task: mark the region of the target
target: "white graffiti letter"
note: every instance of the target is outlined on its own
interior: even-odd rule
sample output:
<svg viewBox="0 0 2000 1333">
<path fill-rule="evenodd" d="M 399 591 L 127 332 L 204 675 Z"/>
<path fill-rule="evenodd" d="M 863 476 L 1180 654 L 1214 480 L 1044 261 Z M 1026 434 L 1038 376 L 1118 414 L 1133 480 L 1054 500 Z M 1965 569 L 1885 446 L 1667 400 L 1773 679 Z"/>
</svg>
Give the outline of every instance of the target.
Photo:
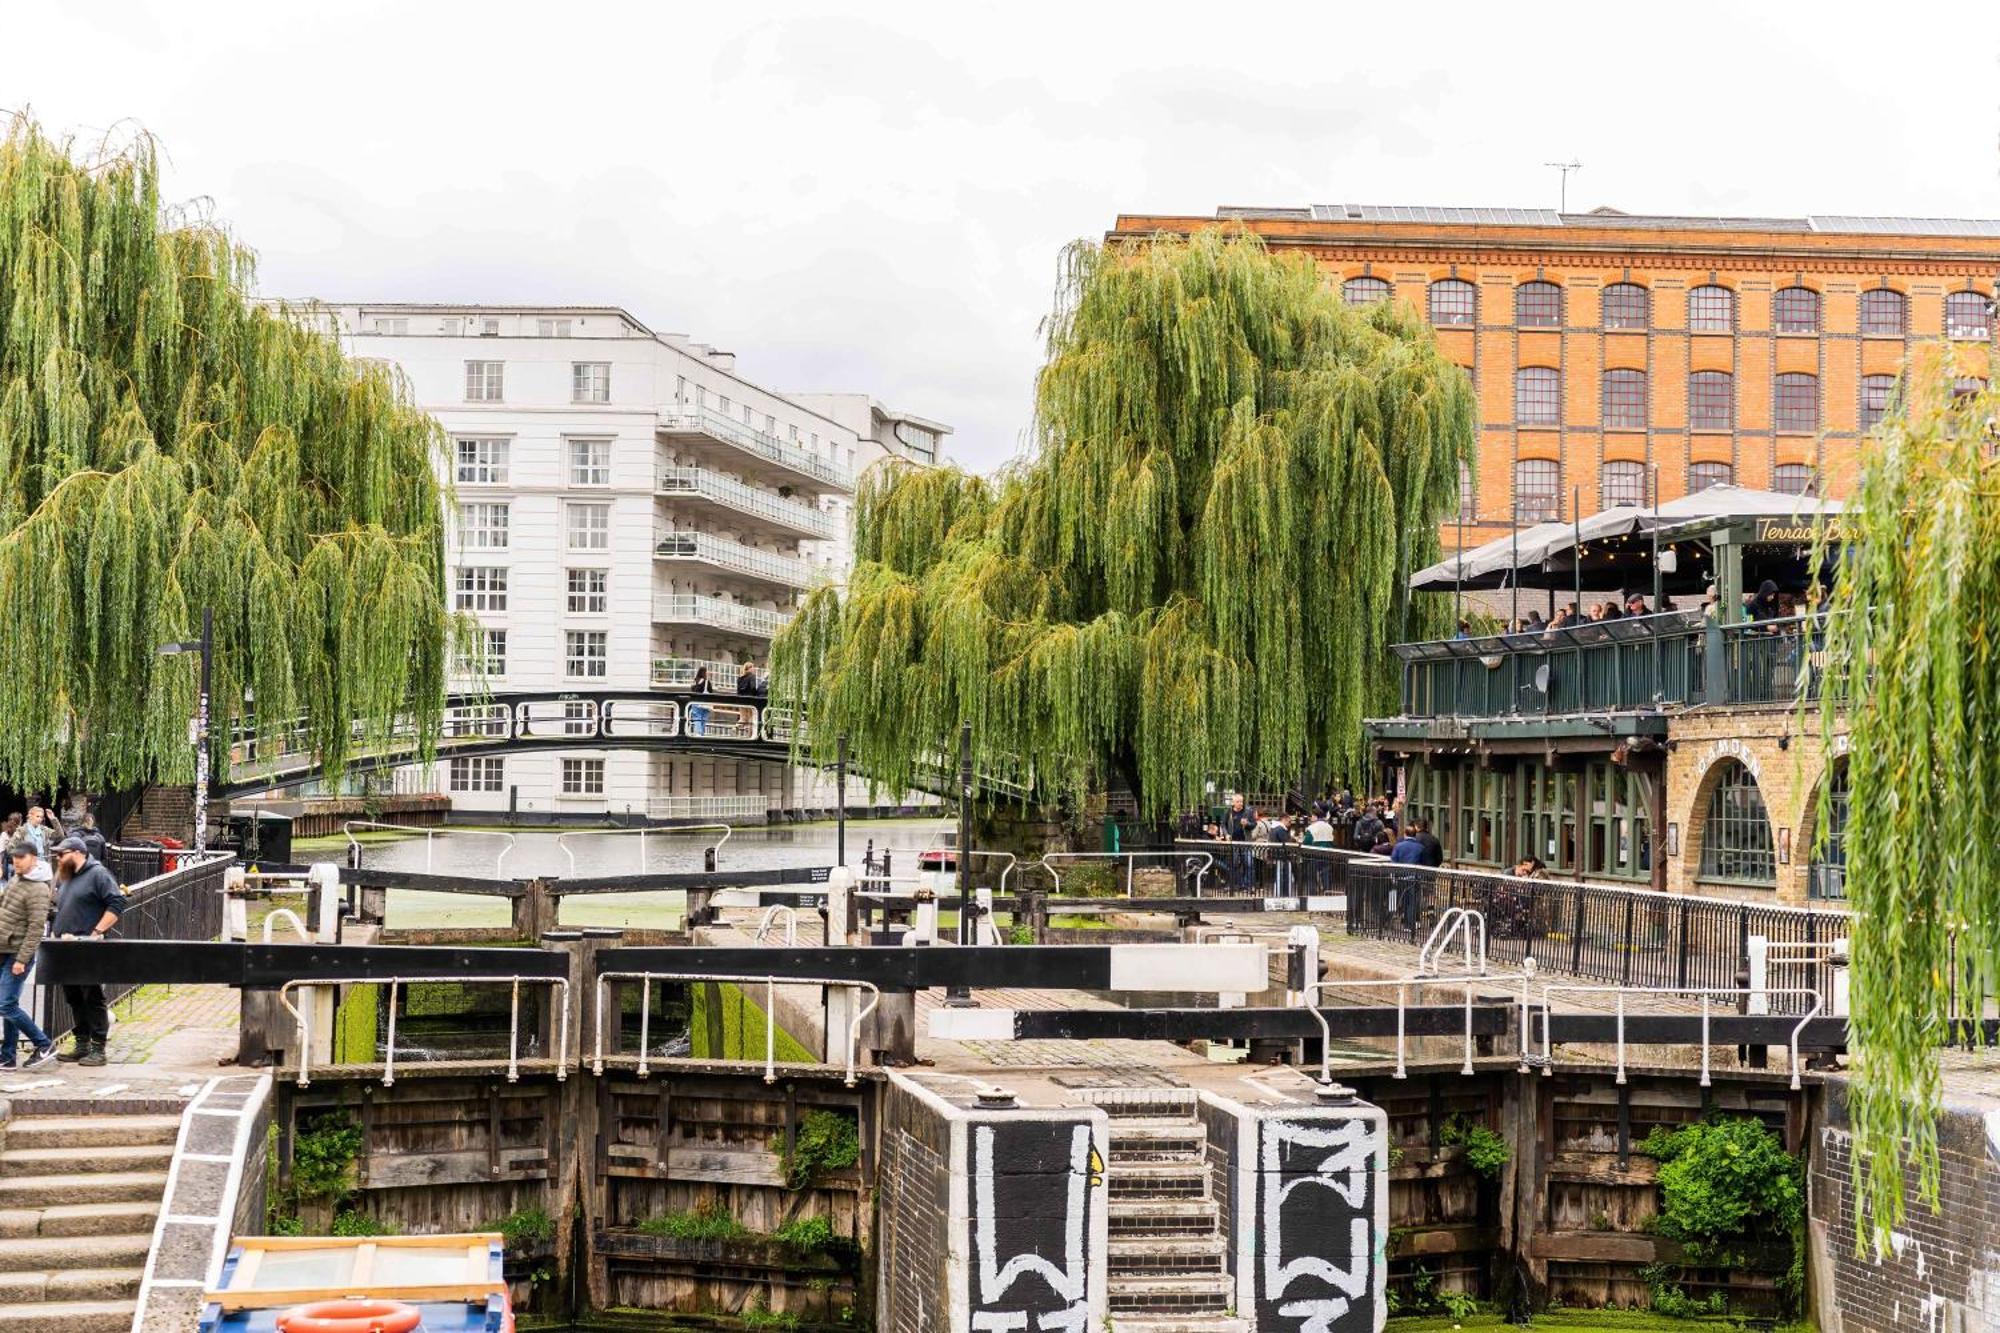
<svg viewBox="0 0 2000 1333">
<path fill-rule="evenodd" d="M 1026 1274 L 1039 1276 L 1059 1298 L 1070 1303 L 1070 1308 L 1041 1315 L 1039 1328 L 1055 1333 L 1085 1333 L 1088 1317 L 1086 1291 L 1088 1270 L 1084 1235 L 1090 1172 L 1091 1131 L 1088 1125 L 1073 1126 L 1066 1200 L 1063 1267 L 1032 1253 L 1017 1254 L 1001 1265 L 996 1252 L 993 1148 L 995 1133 L 991 1126 L 977 1124 L 974 1128 L 975 1243 L 979 1273 L 978 1312 L 973 1315 L 972 1326 L 981 1333 L 1002 1333 L 1028 1327 L 1027 1313 L 993 1311 L 1016 1281 Z"/>
<path fill-rule="evenodd" d="M 1309 1187 L 1330 1189 L 1359 1214 L 1365 1203 L 1368 1173 L 1372 1170 L 1374 1147 L 1369 1120 L 1356 1119 L 1324 1127 L 1308 1123 L 1269 1121 L 1263 1127 L 1261 1174 L 1264 1181 L 1263 1228 L 1265 1300 L 1279 1300 L 1297 1277 L 1314 1277 L 1355 1299 L 1365 1295 L 1373 1265 L 1370 1218 L 1358 1214 L 1350 1221 L 1349 1268 L 1317 1255 L 1305 1254 L 1286 1261 L 1281 1207 L 1292 1190 Z M 1336 1296 L 1290 1303 L 1281 1313 L 1311 1316 L 1299 1333 L 1325 1333 L 1349 1304 Z M 1283 1182 L 1283 1148 L 1289 1144 L 1311 1149 L 1334 1148 L 1309 1174 Z"/>
</svg>

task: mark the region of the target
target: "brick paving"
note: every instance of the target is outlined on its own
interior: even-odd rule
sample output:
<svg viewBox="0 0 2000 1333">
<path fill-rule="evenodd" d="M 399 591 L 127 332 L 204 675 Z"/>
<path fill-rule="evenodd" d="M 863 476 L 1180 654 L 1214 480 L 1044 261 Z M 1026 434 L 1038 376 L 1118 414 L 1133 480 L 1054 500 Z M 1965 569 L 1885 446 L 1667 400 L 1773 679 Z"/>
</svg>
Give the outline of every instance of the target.
<svg viewBox="0 0 2000 1333">
<path fill-rule="evenodd" d="M 225 986 L 143 986 L 111 1006 L 114 1020 L 106 1047 L 107 1065 L 88 1070 L 65 1062 L 0 1077 L 0 1097 L 102 1097 L 112 1101 L 161 1097 L 184 1098 L 221 1068 L 232 1066 L 238 1045 L 239 992 Z"/>
</svg>

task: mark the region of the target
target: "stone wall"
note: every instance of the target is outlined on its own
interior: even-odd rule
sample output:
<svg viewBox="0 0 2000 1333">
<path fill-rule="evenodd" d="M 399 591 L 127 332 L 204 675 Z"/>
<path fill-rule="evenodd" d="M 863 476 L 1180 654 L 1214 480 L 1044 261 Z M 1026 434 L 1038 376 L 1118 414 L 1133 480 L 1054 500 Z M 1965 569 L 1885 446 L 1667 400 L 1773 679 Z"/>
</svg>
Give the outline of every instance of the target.
<svg viewBox="0 0 2000 1333">
<path fill-rule="evenodd" d="M 1922 1330 L 1926 1333 L 1990 1333 L 2000 1329 L 2000 1100 L 1947 1103 L 1939 1115 L 1938 1142 L 1941 1170 L 1940 1209 L 1934 1212 L 1918 1199 L 1915 1172 L 1904 1171 L 1906 1215 L 1886 1255 L 1857 1254 L 1852 1140 L 1844 1086 L 1835 1082 L 1824 1089 L 1823 1115 L 1808 1180 L 1813 1305 L 1821 1333 L 1889 1333 L 1893 1330 Z"/>
<path fill-rule="evenodd" d="M 1801 719 L 1790 705 L 1734 709 L 1722 712 L 1694 711 L 1676 716 L 1670 723 L 1666 774 L 1668 838 L 1667 890 L 1802 904 L 1807 901 L 1807 875 L 1827 757 L 1816 717 Z M 1742 763 L 1755 776 L 1768 811 L 1778 859 L 1775 895 L 1757 889 L 1701 883 L 1700 867 L 1709 807 L 1716 785 L 1733 762 Z M 1844 736 L 1834 748 L 1844 754 Z"/>
<path fill-rule="evenodd" d="M 950 1299 L 948 1281 L 948 1239 L 942 1222 L 950 1213 L 950 1124 L 905 1087 L 892 1082 L 883 1087 L 879 1120 L 877 1321 L 881 1333 L 929 1333 L 943 1326 Z"/>
</svg>

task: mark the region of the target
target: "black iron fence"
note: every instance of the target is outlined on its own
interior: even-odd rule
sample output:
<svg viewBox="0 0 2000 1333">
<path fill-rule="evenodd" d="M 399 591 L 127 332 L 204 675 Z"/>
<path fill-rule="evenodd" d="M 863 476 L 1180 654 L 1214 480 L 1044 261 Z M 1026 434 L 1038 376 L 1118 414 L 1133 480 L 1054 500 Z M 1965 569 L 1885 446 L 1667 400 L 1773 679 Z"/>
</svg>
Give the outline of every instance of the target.
<svg viewBox="0 0 2000 1333">
<path fill-rule="evenodd" d="M 1821 945 L 1847 936 L 1852 928 L 1846 912 L 1790 907 L 1389 863 L 1372 858 L 1347 867 L 1347 934 L 1423 944 L 1441 913 L 1457 906 L 1483 914 L 1491 962 L 1517 965 L 1530 956 L 1543 968 L 1581 979 L 1637 988 L 1742 988 L 1747 982 L 1752 935 L 1783 945 Z M 1830 996 L 1830 967 L 1824 959 L 1787 959 L 1774 959 L 1764 982 L 1772 990 L 1813 989 Z M 1803 1012 L 1812 1002 L 1802 995 L 1772 995 L 1773 1012 Z"/>
<path fill-rule="evenodd" d="M 1335 846 L 1176 838 L 1174 849 L 1209 854 L 1214 863 L 1203 877 L 1202 896 L 1238 894 L 1262 897 L 1297 897 L 1339 894 L 1345 890 L 1351 864 L 1380 862 L 1380 857 Z M 1345 834 L 1344 826 L 1336 826 L 1337 833 Z"/>
<path fill-rule="evenodd" d="M 163 941 L 183 940 L 210 941 L 219 938 L 223 922 L 225 869 L 235 860 L 229 852 L 210 852 L 197 859 L 194 853 L 182 853 L 177 868 L 130 883 L 118 866 L 136 864 L 131 860 L 117 861 L 109 853 L 104 862 L 127 888 L 128 908 L 112 933 L 116 939 Z M 73 1015 L 60 987 L 41 985 L 38 1020 L 51 1037 L 60 1037 L 73 1029 Z M 137 983 L 105 987 L 108 1001 L 117 1001 L 137 988 Z M 138 849 L 159 856 L 158 849 Z M 134 849 L 110 848 L 108 853 Z"/>
</svg>

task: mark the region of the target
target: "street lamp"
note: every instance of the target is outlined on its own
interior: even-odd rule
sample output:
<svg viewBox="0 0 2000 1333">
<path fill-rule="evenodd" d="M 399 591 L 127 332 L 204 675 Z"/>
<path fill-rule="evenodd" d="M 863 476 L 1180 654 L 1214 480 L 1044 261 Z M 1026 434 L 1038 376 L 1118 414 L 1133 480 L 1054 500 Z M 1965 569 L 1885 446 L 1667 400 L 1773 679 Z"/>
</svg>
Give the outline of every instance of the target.
<svg viewBox="0 0 2000 1333">
<path fill-rule="evenodd" d="M 196 716 L 190 722 L 190 743 L 196 748 L 196 774 L 193 807 L 193 848 L 198 853 L 206 850 L 205 822 L 209 775 L 209 735 L 212 645 L 212 609 L 204 606 L 200 639 L 168 643 L 157 650 L 163 656 L 197 653 L 201 656 Z"/>
</svg>

